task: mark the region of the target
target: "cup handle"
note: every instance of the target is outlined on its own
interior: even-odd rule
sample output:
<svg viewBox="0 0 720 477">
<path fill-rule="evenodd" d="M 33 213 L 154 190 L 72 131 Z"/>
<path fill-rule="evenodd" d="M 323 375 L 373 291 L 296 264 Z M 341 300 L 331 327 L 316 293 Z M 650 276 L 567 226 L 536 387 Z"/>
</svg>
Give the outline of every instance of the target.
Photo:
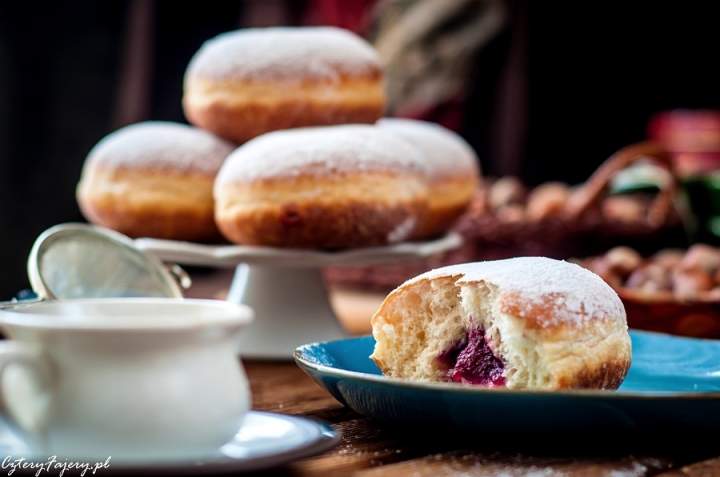
<svg viewBox="0 0 720 477">
<path fill-rule="evenodd" d="M 49 390 L 54 379 L 51 367 L 47 357 L 38 349 L 30 345 L 10 340 L 2 340 L 0 344 L 0 413 L 6 420 L 14 432 L 19 432 L 22 436 L 28 433 L 37 433 L 43 426 L 46 415 L 47 406 L 43 409 L 37 407 L 33 409 L 29 406 L 23 406 L 24 409 L 13 408 L 7 398 L 8 394 L 4 376 L 9 368 L 17 365 L 27 370 L 32 377 L 34 383 L 43 391 Z M 39 403 L 44 402 L 39 399 Z"/>
</svg>

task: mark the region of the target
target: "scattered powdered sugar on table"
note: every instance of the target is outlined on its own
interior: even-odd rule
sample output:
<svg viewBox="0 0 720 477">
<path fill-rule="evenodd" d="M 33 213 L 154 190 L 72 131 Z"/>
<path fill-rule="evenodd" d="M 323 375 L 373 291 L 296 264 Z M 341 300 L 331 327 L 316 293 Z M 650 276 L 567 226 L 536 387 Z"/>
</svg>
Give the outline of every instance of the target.
<svg viewBox="0 0 720 477">
<path fill-rule="evenodd" d="M 120 129 L 110 134 L 100 141 L 90 152 L 87 159 L 89 164 L 118 167 L 124 166 L 141 168 L 168 169 L 180 172 L 197 172 L 215 174 L 225 159 L 234 149 L 233 145 L 201 129 L 177 123 L 151 121 L 131 125 Z"/>
<path fill-rule="evenodd" d="M 186 77 L 202 77 L 212 79 L 228 79 L 247 80 L 280 79 L 300 82 L 305 78 L 336 80 L 340 74 L 365 74 L 380 69 L 379 56 L 369 43 L 349 31 L 332 27 L 295 28 L 283 27 L 265 28 L 244 29 L 222 34 L 206 42 L 194 56 L 189 64 Z"/>
<path fill-rule="evenodd" d="M 454 132 L 439 125 L 423 121 L 395 118 L 383 118 L 376 124 L 381 128 L 415 145 L 424 155 L 431 176 L 479 174 L 479 167 L 477 157 L 474 151 L 464 139 Z"/>
<path fill-rule="evenodd" d="M 551 306 L 554 313 L 551 320 L 545 323 L 577 321 L 600 317 L 619 318 L 625 316 L 624 308 L 617 294 L 600 277 L 588 270 L 573 263 L 541 257 L 519 257 L 510 259 L 460 264 L 432 270 L 407 281 L 411 283 L 418 280 L 457 275 L 459 283 L 482 281 L 497 287 L 502 297 L 508 297 L 516 294 L 519 299 L 514 303 L 523 308 Z"/>
<path fill-rule="evenodd" d="M 373 126 L 367 125 L 343 125 L 339 126 L 303 128 L 267 133 L 244 144 L 229 156 L 218 176 L 217 183 L 246 182 L 260 179 L 293 177 L 303 174 L 320 176 L 344 173 L 379 171 L 426 174 L 426 167 L 418 150 L 410 145 Z"/>
</svg>

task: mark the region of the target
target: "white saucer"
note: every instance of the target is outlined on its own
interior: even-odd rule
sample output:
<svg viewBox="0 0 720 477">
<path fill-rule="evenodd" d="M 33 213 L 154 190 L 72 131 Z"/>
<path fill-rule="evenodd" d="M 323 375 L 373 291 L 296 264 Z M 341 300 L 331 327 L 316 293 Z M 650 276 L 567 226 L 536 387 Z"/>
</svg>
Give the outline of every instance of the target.
<svg viewBox="0 0 720 477">
<path fill-rule="evenodd" d="M 340 441 L 340 434 L 325 423 L 302 417 L 253 411 L 248 414 L 242 427 L 232 441 L 203 457 L 194 459 L 161 459 L 150 461 L 110 461 L 109 471 L 145 474 L 150 473 L 161 473 L 191 475 L 232 472 L 245 472 L 261 470 L 285 464 L 298 459 L 318 454 L 335 446 Z M 26 446 L 17 440 L 0 419 L 0 455 L 18 458 L 23 457 L 34 462 L 47 462 L 47 457 L 27 450 Z M 57 462 L 76 460 L 58 456 Z"/>
</svg>

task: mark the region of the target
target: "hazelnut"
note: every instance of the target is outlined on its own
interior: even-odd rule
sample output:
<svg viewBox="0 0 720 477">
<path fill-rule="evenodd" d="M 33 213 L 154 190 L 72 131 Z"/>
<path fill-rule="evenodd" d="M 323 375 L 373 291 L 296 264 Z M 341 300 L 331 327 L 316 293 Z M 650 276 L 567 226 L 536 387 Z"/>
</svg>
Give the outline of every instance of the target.
<svg viewBox="0 0 720 477">
<path fill-rule="evenodd" d="M 587 262 L 586 267 L 598 275 L 613 288 L 618 288 L 622 287 L 622 277 L 612 269 L 610 262 L 603 257 L 597 257 L 599 258 L 592 259 Z"/>
<path fill-rule="evenodd" d="M 684 250 L 676 249 L 666 249 L 658 252 L 651 258 L 652 262 L 658 264 L 664 268 L 669 269 L 678 267 L 682 260 L 685 254 Z"/>
<path fill-rule="evenodd" d="M 515 177 L 504 177 L 499 179 L 489 187 L 489 199 L 490 207 L 494 210 L 498 210 L 503 207 L 509 205 L 520 204 L 524 202 L 526 195 L 526 190 L 522 183 Z"/>
<path fill-rule="evenodd" d="M 608 263 L 610 268 L 623 276 L 627 276 L 639 267 L 643 261 L 642 257 L 634 250 L 632 248 L 620 246 L 612 249 L 605 254 L 605 259 Z"/>
<path fill-rule="evenodd" d="M 630 197 L 620 196 L 612 196 L 605 199 L 602 203 L 602 215 L 608 220 L 621 222 L 625 223 L 640 222 L 644 219 L 646 213 L 645 208 L 642 203 L 637 200 Z"/>
<path fill-rule="evenodd" d="M 715 284 L 709 273 L 699 269 L 681 269 L 674 272 L 672 277 L 673 281 L 673 286 L 675 295 L 683 299 L 687 299 L 697 297 L 713 288 Z"/>
<path fill-rule="evenodd" d="M 720 267 L 720 250 L 705 244 L 697 244 L 690 247 L 690 248 L 681 262 L 680 267 L 684 269 L 701 269 L 713 275 Z"/>
<path fill-rule="evenodd" d="M 570 188 L 565 184 L 557 182 L 549 182 L 539 186 L 532 190 L 529 196 L 527 206 L 527 214 L 530 220 L 541 220 L 548 217 L 554 216 L 558 216 L 562 213 L 570 195 Z"/>
<path fill-rule="evenodd" d="M 650 293 L 662 291 L 668 291 L 672 289 L 672 285 L 671 274 L 666 270 L 655 264 L 648 264 L 637 269 L 630 275 L 626 283 L 627 287 Z"/>
</svg>

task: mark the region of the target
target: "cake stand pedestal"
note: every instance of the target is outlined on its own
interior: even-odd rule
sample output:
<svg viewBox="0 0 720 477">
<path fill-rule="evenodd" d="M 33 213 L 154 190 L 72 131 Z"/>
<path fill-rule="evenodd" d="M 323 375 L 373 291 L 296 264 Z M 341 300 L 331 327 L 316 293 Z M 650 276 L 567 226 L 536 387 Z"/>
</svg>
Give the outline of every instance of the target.
<svg viewBox="0 0 720 477">
<path fill-rule="evenodd" d="M 322 274 L 322 268 L 330 266 L 358 266 L 395 263 L 426 258 L 459 247 L 463 241 L 459 235 L 451 234 L 439 239 L 425 242 L 408 242 L 380 247 L 373 247 L 336 252 L 328 252 L 248 246 L 224 245 L 216 246 L 174 241 L 144 238 L 135 240 L 136 247 L 166 262 L 227 268 L 237 267 L 227 300 L 251 306 L 255 313 L 255 320 L 241 336 L 239 346 L 242 357 L 268 359 L 290 359 L 295 347 L 311 342 L 332 340 L 347 337 L 332 309 Z"/>
</svg>

